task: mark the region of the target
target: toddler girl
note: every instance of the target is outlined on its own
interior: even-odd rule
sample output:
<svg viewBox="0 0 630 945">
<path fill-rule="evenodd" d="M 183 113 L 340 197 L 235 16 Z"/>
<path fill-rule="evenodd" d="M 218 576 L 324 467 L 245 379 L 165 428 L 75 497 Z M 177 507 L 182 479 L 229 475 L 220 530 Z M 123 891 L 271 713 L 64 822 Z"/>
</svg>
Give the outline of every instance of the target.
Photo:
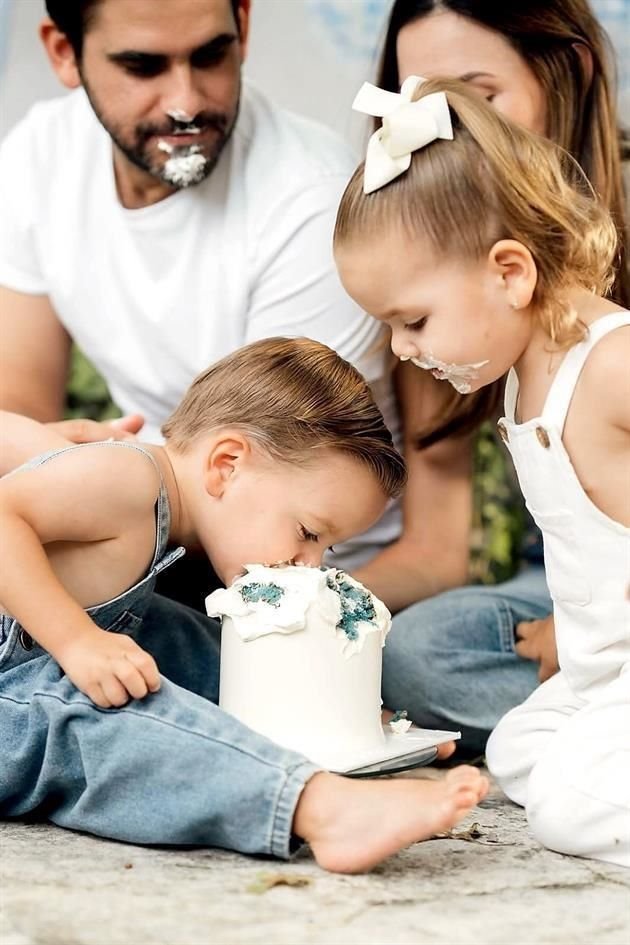
<svg viewBox="0 0 630 945">
<path fill-rule="evenodd" d="M 550 142 L 510 123 L 460 82 L 409 77 L 398 95 L 365 85 L 354 106 L 384 120 L 370 140 L 366 160 L 349 183 L 338 212 L 334 249 L 342 281 L 350 295 L 376 318 L 390 326 L 392 351 L 464 393 L 476 391 L 509 373 L 501 434 L 512 454 L 526 502 L 544 535 L 546 572 L 552 597 L 561 671 L 500 722 L 488 744 L 488 766 L 508 795 L 525 808 L 537 839 L 554 850 L 630 865 L 630 607 L 628 600 L 630 549 L 630 377 L 630 314 L 602 297 L 612 280 L 617 240 L 613 222 L 571 159 Z"/>
</svg>

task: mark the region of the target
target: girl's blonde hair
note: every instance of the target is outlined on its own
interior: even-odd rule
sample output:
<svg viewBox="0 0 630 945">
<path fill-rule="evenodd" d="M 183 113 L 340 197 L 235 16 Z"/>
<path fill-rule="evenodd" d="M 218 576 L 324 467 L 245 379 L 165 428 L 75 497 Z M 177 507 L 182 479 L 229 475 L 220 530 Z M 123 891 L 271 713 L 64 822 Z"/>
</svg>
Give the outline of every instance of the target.
<svg viewBox="0 0 630 945">
<path fill-rule="evenodd" d="M 363 377 L 356 369 L 327 346 L 309 339 L 271 338 L 249 344 L 219 361 L 196 378 L 180 404 L 162 427 L 163 436 L 176 449 L 183 451 L 201 436 L 223 427 L 239 428 L 268 456 L 278 462 L 301 464 L 314 460 L 322 450 L 335 450 L 355 459 L 374 475 L 386 496 L 393 497 L 400 493 L 406 481 L 405 462 L 393 445 L 391 435 Z"/>
<path fill-rule="evenodd" d="M 531 252 L 539 274 L 532 304 L 552 342 L 564 348 L 583 338 L 585 329 L 565 299 L 567 290 L 576 285 L 605 295 L 613 281 L 617 234 L 609 212 L 596 196 L 576 162 L 555 144 L 508 121 L 462 82 L 446 79 L 432 79 L 418 84 L 414 101 L 441 90 L 446 93 L 453 124 L 454 140 L 439 139 L 413 153 L 409 170 L 386 186 L 366 196 L 363 192 L 363 164 L 355 173 L 341 199 L 334 236 L 335 246 L 357 239 L 381 238 L 388 228 L 397 227 L 412 239 L 418 237 L 429 242 L 438 258 L 482 259 L 499 239 L 516 239 Z"/>
<path fill-rule="evenodd" d="M 521 0 L 517 3 L 489 3 L 485 0 L 394 0 L 389 15 L 377 77 L 377 86 L 397 93 L 404 77 L 399 75 L 397 50 L 398 36 L 406 26 L 434 14 L 448 12 L 482 26 L 501 36 L 518 54 L 537 80 L 545 96 L 547 121 L 546 136 L 568 151 L 580 164 L 598 195 L 611 212 L 616 225 L 619 241 L 619 264 L 610 296 L 625 307 L 630 307 L 630 272 L 628 267 L 626 206 L 621 161 L 630 157 L 628 132 L 619 127 L 616 104 L 614 55 L 606 34 L 587 0 Z"/>
</svg>

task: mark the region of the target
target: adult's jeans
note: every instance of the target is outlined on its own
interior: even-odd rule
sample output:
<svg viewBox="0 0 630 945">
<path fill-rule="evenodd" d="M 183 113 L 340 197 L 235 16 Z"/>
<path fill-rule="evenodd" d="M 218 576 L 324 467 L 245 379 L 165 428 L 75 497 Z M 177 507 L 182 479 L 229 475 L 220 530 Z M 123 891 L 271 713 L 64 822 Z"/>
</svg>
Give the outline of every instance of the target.
<svg viewBox="0 0 630 945">
<path fill-rule="evenodd" d="M 409 716 L 421 727 L 461 730 L 462 738 L 458 745 L 458 755 L 469 757 L 483 753 L 489 734 L 504 714 L 527 698 L 538 684 L 538 663 L 519 657 L 515 650 L 515 628 L 519 622 L 545 618 L 553 610 L 542 565 L 533 565 L 509 581 L 497 586 L 469 586 L 455 589 L 417 603 L 396 615 L 383 652 L 383 700 L 386 707 L 393 710 L 407 709 Z"/>
</svg>

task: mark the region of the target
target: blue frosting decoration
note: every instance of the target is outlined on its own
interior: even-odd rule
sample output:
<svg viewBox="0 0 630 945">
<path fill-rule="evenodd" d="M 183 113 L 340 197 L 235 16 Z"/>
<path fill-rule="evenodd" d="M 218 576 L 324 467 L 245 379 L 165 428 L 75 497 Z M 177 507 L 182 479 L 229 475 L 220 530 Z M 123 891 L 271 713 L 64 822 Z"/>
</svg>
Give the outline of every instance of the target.
<svg viewBox="0 0 630 945">
<path fill-rule="evenodd" d="M 397 710 L 389 721 L 390 723 L 394 723 L 402 720 L 406 720 L 408 716 L 407 710 Z"/>
<path fill-rule="evenodd" d="M 262 602 L 274 607 L 279 607 L 281 600 L 285 593 L 285 589 L 273 583 L 267 583 L 253 582 L 238 589 L 245 603 L 255 603 Z"/>
<path fill-rule="evenodd" d="M 371 594 L 366 590 L 350 583 L 343 572 L 338 572 L 334 577 L 329 575 L 327 579 L 327 586 L 339 596 L 341 605 L 341 617 L 337 627 L 343 631 L 348 639 L 352 641 L 357 640 L 359 636 L 357 625 L 363 622 L 374 624 L 376 613 L 373 603 Z"/>
</svg>

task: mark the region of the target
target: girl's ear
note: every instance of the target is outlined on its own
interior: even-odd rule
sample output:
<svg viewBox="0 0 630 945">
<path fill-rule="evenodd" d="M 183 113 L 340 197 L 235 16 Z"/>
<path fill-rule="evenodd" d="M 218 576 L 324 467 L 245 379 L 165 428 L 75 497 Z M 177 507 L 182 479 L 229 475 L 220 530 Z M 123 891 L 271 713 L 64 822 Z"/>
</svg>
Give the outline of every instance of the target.
<svg viewBox="0 0 630 945">
<path fill-rule="evenodd" d="M 521 243 L 515 240 L 507 239 L 496 242 L 489 252 L 487 261 L 491 273 L 495 278 L 499 286 L 500 291 L 504 292 L 506 304 L 513 309 L 521 309 L 527 307 L 532 301 L 537 281 L 537 268 L 530 251 Z"/>
<path fill-rule="evenodd" d="M 251 457 L 251 448 L 246 437 L 234 431 L 227 432 L 214 440 L 211 447 L 206 455 L 204 475 L 204 487 L 206 492 L 215 498 L 221 498 L 231 487 Z"/>
<path fill-rule="evenodd" d="M 52 67 L 62 84 L 71 90 L 81 85 L 81 77 L 73 48 L 66 35 L 62 33 L 50 18 L 46 17 L 39 26 L 39 34 Z"/>
</svg>

